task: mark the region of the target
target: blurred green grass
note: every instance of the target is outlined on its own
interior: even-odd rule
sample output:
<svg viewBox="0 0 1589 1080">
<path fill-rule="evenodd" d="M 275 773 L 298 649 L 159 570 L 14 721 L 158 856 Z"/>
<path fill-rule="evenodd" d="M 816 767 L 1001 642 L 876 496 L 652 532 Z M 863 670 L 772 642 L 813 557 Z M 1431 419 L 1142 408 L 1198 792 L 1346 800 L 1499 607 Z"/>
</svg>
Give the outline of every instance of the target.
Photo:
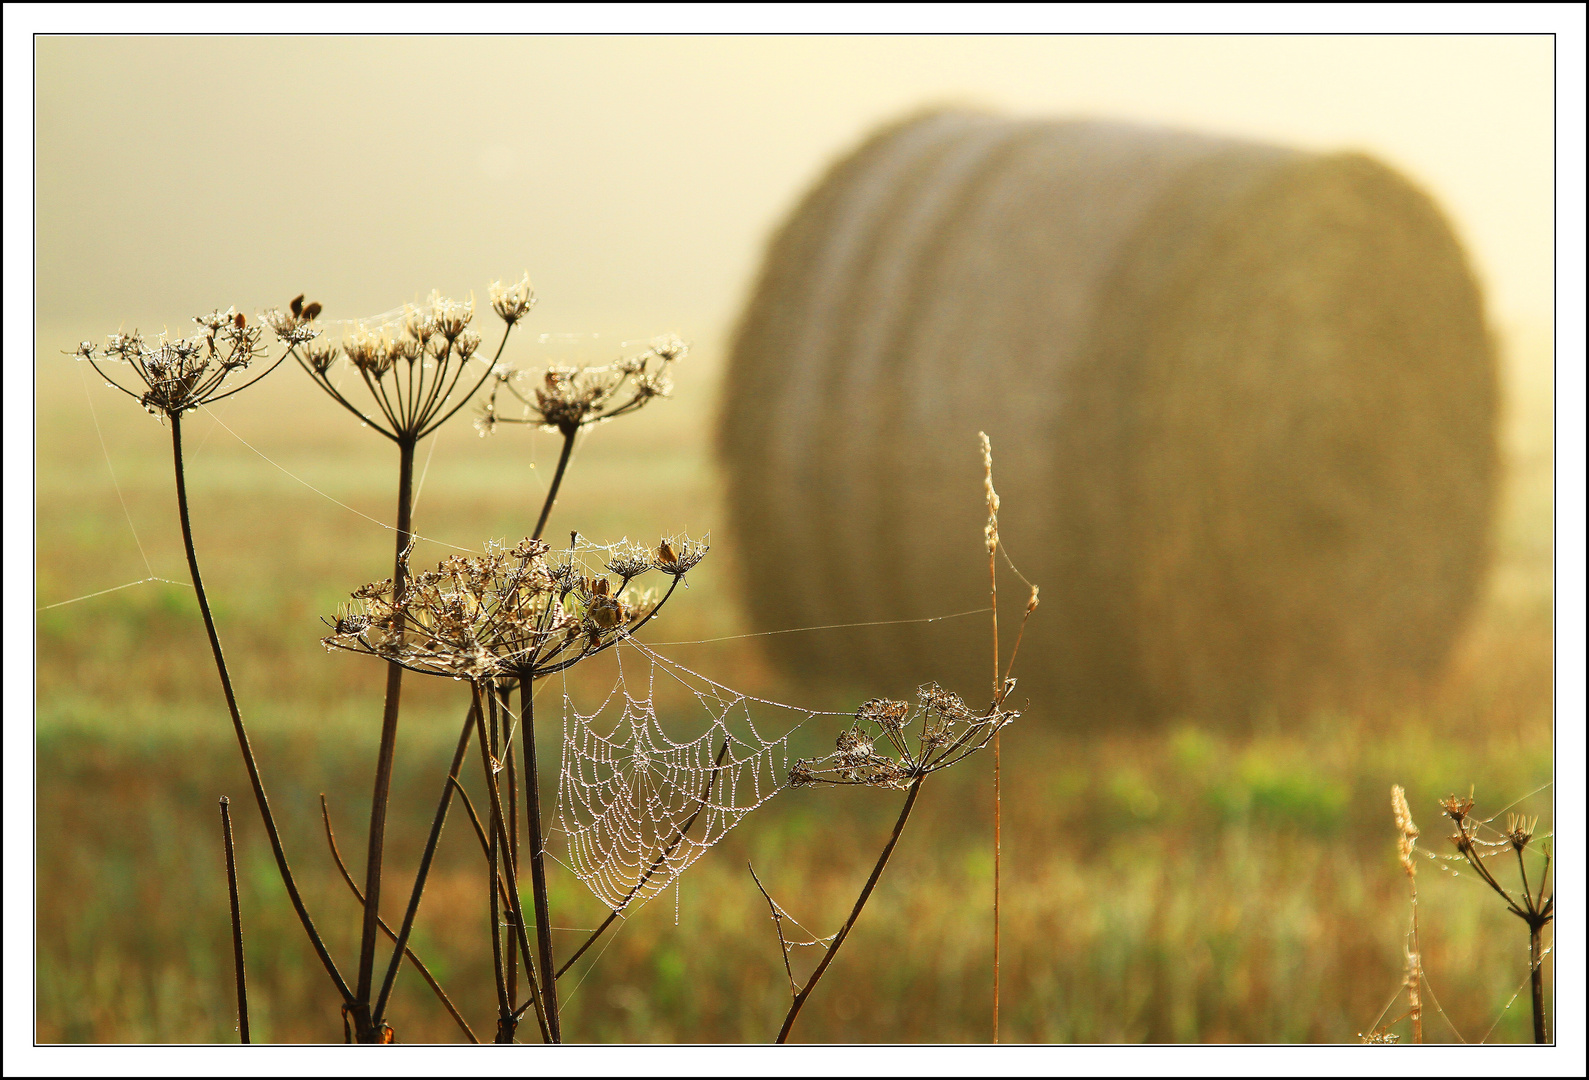
<svg viewBox="0 0 1589 1080">
<path fill-rule="evenodd" d="M 1036 708 L 1004 737 L 1003 1038 L 1007 1041 L 1350 1041 L 1371 1027 L 1399 982 L 1408 909 L 1389 810 L 1389 785 L 1404 784 L 1429 849 L 1442 850 L 1437 797 L 1472 785 L 1491 812 L 1552 778 L 1552 343 L 1519 329 L 1507 335 L 1506 489 L 1489 592 L 1439 691 L 1427 701 L 1238 732 L 1174 722 L 1155 732 L 1084 732 Z M 338 1005 L 284 900 L 222 707 L 190 588 L 151 582 L 37 614 L 37 1039 L 53 1041 L 185 1042 L 235 1039 L 225 887 L 215 799 L 235 800 L 256 1040 L 340 1040 Z M 389 518 L 394 452 L 286 369 L 186 429 L 197 544 L 244 710 L 305 896 L 346 969 L 354 956 L 358 909 L 326 856 L 316 796 L 325 791 L 355 873 L 361 858 L 383 674 L 371 661 L 324 652 L 319 621 L 356 585 L 390 572 L 391 532 L 363 517 Z M 744 866 L 750 859 L 777 901 L 818 934 L 840 925 L 899 807 L 895 793 L 841 789 L 782 793 L 593 951 L 565 981 L 567 1035 L 577 1041 L 770 1041 L 789 998 L 772 924 Z M 801 1041 L 984 1041 L 990 1032 L 991 763 L 986 754 L 932 780 L 875 898 L 794 1032 Z M 41 331 L 37 365 L 37 604 L 46 605 L 149 576 L 185 581 L 165 431 L 56 351 L 82 335 Z M 599 540 L 718 529 L 723 516 L 709 446 L 717 361 L 710 346 L 679 369 L 677 399 L 595 431 L 578 453 L 549 535 L 572 528 Z M 1425 863 L 1419 882 L 1425 968 L 1441 1007 L 1465 1039 L 1527 1040 L 1526 962 L 1526 935 L 1483 886 Z M 423 536 L 467 547 L 528 531 L 556 448 L 553 439 L 511 429 L 481 441 L 461 415 L 440 435 L 419 495 L 416 523 Z M 458 817 L 449 822 L 414 944 L 482 1035 L 495 1011 L 479 857 Z M 398 882 L 410 876 L 461 714 L 461 689 L 443 680 L 407 680 L 388 857 Z M 746 631 L 735 593 L 733 539 L 716 532 L 712 554 L 655 626 L 655 641 L 713 639 Z M 668 649 L 675 658 L 744 692 L 815 704 L 817 692 L 771 670 L 753 638 Z M 400 977 L 391 1016 L 401 1041 L 454 1041 L 458 1032 L 411 971 Z M 569 873 L 552 872 L 555 925 L 591 928 L 605 912 Z M 819 717 L 799 738 L 813 748 L 832 738 Z M 1550 820 L 1548 788 L 1522 805 Z M 1431 1014 L 1428 1038 L 1452 1039 L 1452 1027 Z M 797 976 L 817 959 L 796 949 Z M 581 935 L 558 931 L 565 953 Z M 427 543 L 419 562 L 447 553 Z"/>
</svg>

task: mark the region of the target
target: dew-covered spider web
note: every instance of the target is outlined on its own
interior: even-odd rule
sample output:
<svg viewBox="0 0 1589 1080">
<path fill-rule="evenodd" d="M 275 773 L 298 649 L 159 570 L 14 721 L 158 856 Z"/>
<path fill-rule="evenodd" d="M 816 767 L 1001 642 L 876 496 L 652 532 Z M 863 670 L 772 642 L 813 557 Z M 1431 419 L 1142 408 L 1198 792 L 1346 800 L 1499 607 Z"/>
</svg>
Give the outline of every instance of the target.
<svg viewBox="0 0 1589 1080">
<path fill-rule="evenodd" d="M 636 907 L 671 885 L 690 865 L 750 813 L 787 786 L 790 766 L 789 736 L 814 715 L 837 715 L 802 709 L 741 694 L 664 657 L 632 639 L 616 647 L 617 678 L 588 711 L 582 711 L 565 681 L 563 697 L 563 744 L 556 827 L 565 835 L 569 868 L 614 912 Z"/>
</svg>

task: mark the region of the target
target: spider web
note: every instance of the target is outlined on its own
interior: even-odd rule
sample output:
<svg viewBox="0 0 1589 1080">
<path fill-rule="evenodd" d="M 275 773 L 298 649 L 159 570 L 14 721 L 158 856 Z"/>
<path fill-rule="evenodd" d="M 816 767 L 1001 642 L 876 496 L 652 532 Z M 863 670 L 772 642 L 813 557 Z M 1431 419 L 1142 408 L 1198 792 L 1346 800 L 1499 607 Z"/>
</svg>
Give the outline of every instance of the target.
<svg viewBox="0 0 1589 1080">
<path fill-rule="evenodd" d="M 750 697 L 710 680 L 630 639 L 616 648 L 617 678 L 593 710 L 581 713 L 564 681 L 563 732 L 557 822 L 566 839 L 568 868 L 615 913 L 636 907 L 671 885 L 691 864 L 744 818 L 787 786 L 792 759 L 788 739 L 803 724 L 816 715 L 834 715 Z M 692 730 L 676 739 L 664 726 L 657 701 L 659 681 L 686 703 L 666 710 L 671 725 Z M 780 732 L 769 739 L 761 730 Z"/>
</svg>

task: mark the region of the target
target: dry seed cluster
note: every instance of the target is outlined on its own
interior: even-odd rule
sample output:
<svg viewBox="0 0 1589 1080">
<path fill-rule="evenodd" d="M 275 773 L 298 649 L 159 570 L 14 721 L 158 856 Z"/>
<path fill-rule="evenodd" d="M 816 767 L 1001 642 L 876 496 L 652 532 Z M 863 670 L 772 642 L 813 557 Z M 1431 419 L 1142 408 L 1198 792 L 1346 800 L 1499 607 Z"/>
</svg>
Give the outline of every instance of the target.
<svg viewBox="0 0 1589 1080">
<path fill-rule="evenodd" d="M 973 713 L 958 696 L 932 683 L 919 687 L 914 713 L 907 702 L 873 698 L 858 708 L 853 725 L 838 735 L 835 752 L 823 757 L 797 760 L 790 773 L 790 785 L 843 784 L 899 788 L 925 775 L 946 768 L 985 746 L 995 733 L 1017 718 L 1020 713 L 992 706 L 982 714 Z"/>
</svg>

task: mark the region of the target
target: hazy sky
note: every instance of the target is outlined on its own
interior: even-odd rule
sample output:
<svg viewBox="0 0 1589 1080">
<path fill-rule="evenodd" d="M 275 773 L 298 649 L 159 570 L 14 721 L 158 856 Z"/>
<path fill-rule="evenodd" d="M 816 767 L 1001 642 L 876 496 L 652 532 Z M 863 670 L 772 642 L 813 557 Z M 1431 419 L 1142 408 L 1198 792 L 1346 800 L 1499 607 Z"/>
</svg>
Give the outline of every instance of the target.
<svg viewBox="0 0 1589 1080">
<path fill-rule="evenodd" d="M 250 310 L 308 291 L 334 314 L 374 314 L 439 288 L 461 293 L 528 269 L 540 294 L 539 329 L 651 333 L 667 328 L 712 341 L 736 313 L 769 231 L 825 165 L 880 123 L 932 103 L 978 104 L 1013 114 L 1133 119 L 1315 148 L 1368 150 L 1435 194 L 1467 244 L 1500 321 L 1546 321 L 1552 312 L 1552 39 L 1515 37 L 318 38 L 39 38 L 37 45 L 37 302 L 40 321 L 98 335 L 124 322 L 152 329 L 218 303 Z"/>
</svg>

